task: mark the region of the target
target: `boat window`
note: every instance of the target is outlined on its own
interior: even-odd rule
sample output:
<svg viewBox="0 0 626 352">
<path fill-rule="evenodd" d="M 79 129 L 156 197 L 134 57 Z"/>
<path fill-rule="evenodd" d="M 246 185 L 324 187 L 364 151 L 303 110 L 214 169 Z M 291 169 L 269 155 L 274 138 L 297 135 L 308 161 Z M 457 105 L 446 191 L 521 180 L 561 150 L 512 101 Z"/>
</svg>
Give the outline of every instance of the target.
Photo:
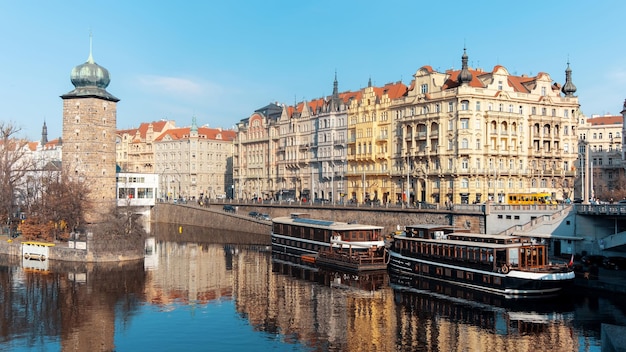
<svg viewBox="0 0 626 352">
<path fill-rule="evenodd" d="M 508 263 L 511 265 L 515 266 L 519 265 L 519 253 L 517 248 L 511 248 L 509 249 L 508 258 Z"/>
</svg>

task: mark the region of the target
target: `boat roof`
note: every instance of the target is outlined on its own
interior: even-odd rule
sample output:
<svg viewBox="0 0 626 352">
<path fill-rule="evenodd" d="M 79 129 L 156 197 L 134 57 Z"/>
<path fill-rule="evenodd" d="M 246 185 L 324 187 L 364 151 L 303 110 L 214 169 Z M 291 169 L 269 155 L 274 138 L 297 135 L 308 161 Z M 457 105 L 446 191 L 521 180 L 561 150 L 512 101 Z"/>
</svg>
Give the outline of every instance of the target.
<svg viewBox="0 0 626 352">
<path fill-rule="evenodd" d="M 450 229 L 454 230 L 456 228 L 455 227 L 450 225 L 434 224 L 414 224 L 405 226 L 407 228 L 414 228 L 429 229 L 427 230 L 434 229 Z"/>
<path fill-rule="evenodd" d="M 459 232 L 447 234 L 448 237 L 458 235 L 469 239 L 467 240 L 458 240 L 446 238 L 433 238 L 435 239 L 412 237 L 407 237 L 403 235 L 395 236 L 397 238 L 421 242 L 435 243 L 464 246 L 470 246 L 486 248 L 498 248 L 517 247 L 530 244 L 531 243 L 527 241 L 512 243 L 498 243 L 482 242 L 485 239 L 505 240 L 521 236 L 490 234 L 483 234 Z M 473 238 L 482 240 L 482 241 L 472 241 Z"/>
<path fill-rule="evenodd" d="M 364 224 L 340 222 L 339 221 L 325 220 L 320 219 L 304 218 L 296 217 L 298 218 L 288 217 L 278 217 L 271 219 L 273 223 L 289 224 L 294 225 L 300 225 L 313 228 L 319 228 L 335 230 L 339 231 L 354 230 L 381 230 L 385 227 Z"/>
</svg>

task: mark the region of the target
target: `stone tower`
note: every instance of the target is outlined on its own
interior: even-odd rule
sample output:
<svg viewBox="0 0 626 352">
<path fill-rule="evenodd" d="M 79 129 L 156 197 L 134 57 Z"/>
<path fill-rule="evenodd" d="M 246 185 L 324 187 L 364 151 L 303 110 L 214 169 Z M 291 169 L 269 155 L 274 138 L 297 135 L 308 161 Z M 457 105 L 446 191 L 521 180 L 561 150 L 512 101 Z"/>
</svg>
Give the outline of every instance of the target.
<svg viewBox="0 0 626 352">
<path fill-rule="evenodd" d="M 91 191 L 89 197 L 92 204 L 92 211 L 86 214 L 86 221 L 90 223 L 99 222 L 102 214 L 116 204 L 116 152 L 115 147 L 116 119 L 116 109 L 119 99 L 107 92 L 106 89 L 110 82 L 110 76 L 108 70 L 94 62 L 90 43 L 89 57 L 86 62 L 73 68 L 71 72 L 71 81 L 75 89 L 61 96 L 63 100 L 63 156 L 64 172 L 71 173 L 71 177 L 80 177 L 88 183 Z"/>
</svg>

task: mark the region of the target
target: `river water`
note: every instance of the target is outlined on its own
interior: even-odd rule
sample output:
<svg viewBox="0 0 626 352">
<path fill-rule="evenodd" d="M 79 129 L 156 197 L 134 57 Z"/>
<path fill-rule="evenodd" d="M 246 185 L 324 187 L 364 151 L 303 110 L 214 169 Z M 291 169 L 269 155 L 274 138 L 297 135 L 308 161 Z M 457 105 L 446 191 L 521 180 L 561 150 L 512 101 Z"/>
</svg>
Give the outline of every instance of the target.
<svg viewBox="0 0 626 352">
<path fill-rule="evenodd" d="M 559 298 L 518 302 L 427 284 L 421 290 L 410 290 L 384 272 L 355 275 L 337 272 L 315 271 L 273 259 L 268 238 L 251 235 L 185 228 L 180 234 L 175 226 L 153 229 L 154 238 L 149 241 L 145 261 L 94 265 L 52 262 L 36 263 L 0 256 L 0 350 L 7 351 L 497 351 L 600 351 L 601 323 L 626 325 L 626 302 L 610 296 L 572 290 Z"/>
</svg>

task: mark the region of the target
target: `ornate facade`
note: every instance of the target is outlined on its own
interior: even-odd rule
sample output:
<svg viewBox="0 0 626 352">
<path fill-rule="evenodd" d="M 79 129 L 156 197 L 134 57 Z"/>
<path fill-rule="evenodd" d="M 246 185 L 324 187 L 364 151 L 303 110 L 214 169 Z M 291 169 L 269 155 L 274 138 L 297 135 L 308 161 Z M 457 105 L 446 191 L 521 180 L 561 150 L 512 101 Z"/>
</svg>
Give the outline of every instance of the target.
<svg viewBox="0 0 626 352">
<path fill-rule="evenodd" d="M 235 197 L 246 199 L 256 197 L 280 199 L 285 194 L 296 199 L 321 198 L 333 201 L 416 203 L 479 203 L 487 201 L 505 202 L 507 193 L 547 192 L 560 200 L 571 198 L 576 175 L 577 143 L 577 127 L 581 116 L 569 65 L 565 68 L 565 84 L 554 83 L 548 74 L 540 73 L 533 77 L 512 75 L 502 66 L 495 66 L 491 72 L 469 68 L 467 53 L 463 51 L 461 69 L 438 72 L 426 65 L 417 70 L 409 87 L 400 82 L 375 87 L 371 85 L 357 92 L 338 93 L 336 77 L 332 97 L 286 106 L 275 106 L 272 116 L 260 110 L 239 123 L 234 157 Z"/>
<path fill-rule="evenodd" d="M 120 168 L 122 172 L 149 173 L 156 173 L 154 155 L 155 155 L 154 142 L 161 134 L 170 129 L 175 128 L 175 121 L 162 120 L 146 123 L 141 123 L 138 128 L 123 130 L 117 130 L 116 143 L 117 164 Z"/>
<path fill-rule="evenodd" d="M 232 185 L 232 175 L 229 170 L 232 170 L 233 141 L 236 135 L 236 131 L 218 128 L 198 127 L 194 117 L 192 126 L 183 128 L 170 128 L 155 139 L 155 157 L 154 172 L 159 175 L 159 198 L 176 199 L 180 198 L 191 199 L 200 197 L 217 198 L 225 197 Z"/>
<path fill-rule="evenodd" d="M 491 72 L 468 68 L 468 57 L 464 51 L 461 70 L 451 70 L 441 73 L 426 65 L 416 72 L 407 95 L 392 102 L 391 108 L 397 132 L 394 155 L 396 173 L 407 162 L 412 203 L 418 201 L 437 203 L 472 203 L 488 201 L 505 202 L 506 193 L 549 192 L 557 199 L 569 198 L 574 185 L 578 119 L 580 115 L 578 99 L 572 94 L 577 90 L 571 81 L 571 71 L 568 64 L 566 72 L 566 81 L 562 88 L 543 72 L 534 77 L 511 75 L 503 66 L 495 66 Z M 395 179 L 399 187 L 403 176 L 398 175 Z"/>
</svg>

